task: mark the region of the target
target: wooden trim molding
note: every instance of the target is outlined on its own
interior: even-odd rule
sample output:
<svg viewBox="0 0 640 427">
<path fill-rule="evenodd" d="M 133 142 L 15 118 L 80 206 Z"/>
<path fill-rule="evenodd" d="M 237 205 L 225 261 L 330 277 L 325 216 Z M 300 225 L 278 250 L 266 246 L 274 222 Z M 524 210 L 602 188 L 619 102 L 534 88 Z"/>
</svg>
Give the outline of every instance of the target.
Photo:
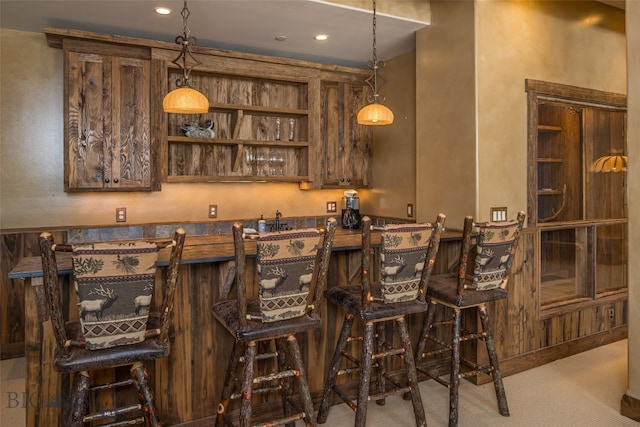
<svg viewBox="0 0 640 427">
<path fill-rule="evenodd" d="M 632 397 L 626 394 L 624 394 L 621 400 L 621 415 L 627 417 L 636 421 L 640 422 L 640 400 Z"/>
</svg>

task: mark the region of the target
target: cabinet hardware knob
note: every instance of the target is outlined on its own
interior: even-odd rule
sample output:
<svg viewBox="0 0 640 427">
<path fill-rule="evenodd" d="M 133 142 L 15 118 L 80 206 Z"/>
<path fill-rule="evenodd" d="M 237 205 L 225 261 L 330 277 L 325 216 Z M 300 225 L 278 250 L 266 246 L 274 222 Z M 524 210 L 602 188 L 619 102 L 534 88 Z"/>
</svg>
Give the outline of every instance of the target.
<svg viewBox="0 0 640 427">
<path fill-rule="evenodd" d="M 118 183 L 119 182 L 118 178 L 114 178 L 114 183 Z"/>
<path fill-rule="evenodd" d="M 105 180 L 105 183 L 109 183 L 110 182 L 109 178 L 105 178 L 104 182 Z"/>
</svg>

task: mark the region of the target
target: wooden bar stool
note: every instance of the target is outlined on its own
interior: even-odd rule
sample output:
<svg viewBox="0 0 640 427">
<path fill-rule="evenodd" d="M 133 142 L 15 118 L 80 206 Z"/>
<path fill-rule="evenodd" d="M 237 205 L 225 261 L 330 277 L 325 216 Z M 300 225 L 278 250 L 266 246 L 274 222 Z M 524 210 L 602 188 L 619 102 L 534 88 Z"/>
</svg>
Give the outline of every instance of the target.
<svg viewBox="0 0 640 427">
<path fill-rule="evenodd" d="M 110 426 L 144 424 L 155 426 L 160 425 L 144 363 L 167 356 L 170 350 L 169 333 L 177 277 L 185 239 L 185 230 L 177 229 L 172 241 L 159 243 L 138 241 L 90 243 L 78 245 L 54 244 L 51 233 L 45 232 L 39 236 L 44 276 L 43 280 L 48 312 L 53 328 L 56 344 L 53 368 L 60 373 L 73 373 L 70 415 L 62 425 L 76 427 L 102 420 L 100 426 Z M 57 251 L 72 251 L 73 283 L 77 295 L 79 320 L 71 320 L 65 315 L 60 281 L 55 255 Z M 170 260 L 166 275 L 161 282 L 163 299 L 159 312 L 150 312 L 156 279 L 158 249 L 171 246 Z M 106 408 L 95 405 L 95 394 L 106 391 L 113 394 L 112 400 L 120 401 L 123 395 L 116 393 L 125 386 L 135 386 L 140 402 L 125 406 Z M 104 384 L 95 384 L 98 371 L 128 365 L 132 379 Z"/>
<path fill-rule="evenodd" d="M 233 425 L 229 412 L 230 400 L 241 399 L 239 421 L 241 427 L 253 426 L 252 408 L 256 396 L 280 393 L 282 405 L 282 415 L 259 425 L 288 425 L 293 427 L 296 420 L 303 420 L 307 426 L 315 426 L 316 420 L 307 380 L 306 371 L 298 343 L 296 334 L 321 328 L 321 320 L 317 312 L 326 281 L 326 277 L 337 221 L 331 217 L 323 236 L 318 229 L 306 229 L 260 234 L 257 243 L 257 259 L 259 298 L 247 299 L 243 229 L 240 223 L 233 224 L 236 268 L 235 276 L 237 296 L 236 300 L 228 300 L 226 295 L 221 295 L 224 300 L 214 305 L 213 312 L 215 317 L 235 339 L 217 412 L 216 426 Z M 294 395 L 294 384 L 289 383 L 291 378 L 297 379 L 297 400 Z"/>
<path fill-rule="evenodd" d="M 488 374 L 492 376 L 500 414 L 508 417 L 509 412 L 487 309 L 487 303 L 507 298 L 507 285 L 520 233 L 525 217 L 525 212 L 519 212 L 516 220 L 494 223 L 474 223 L 472 216 L 465 217 L 462 246 L 459 259 L 458 273 L 437 275 L 432 276 L 427 292 L 428 302 L 428 309 L 416 350 L 415 360 L 418 370 L 449 388 L 450 392 L 449 427 L 455 427 L 458 423 L 458 391 L 460 379 L 481 374 Z M 488 364 L 479 364 L 461 355 L 461 342 L 480 339 L 485 342 L 489 360 Z M 482 330 L 479 332 L 462 329 L 462 312 L 469 309 L 477 311 L 480 318 Z M 441 373 L 432 363 L 429 367 L 430 358 L 451 352 L 451 366 L 448 380 L 442 378 Z M 451 321 L 433 322 L 438 304 L 451 308 L 454 313 Z M 451 327 L 451 342 L 445 342 L 437 334 L 435 328 L 441 326 Z M 476 246 L 471 249 L 471 233 L 477 228 Z M 470 252 L 474 261 L 472 270 L 467 268 Z M 433 343 L 431 351 L 426 351 L 427 342 Z M 461 371 L 461 365 L 465 366 L 467 370 Z"/>
<path fill-rule="evenodd" d="M 334 393 L 355 411 L 355 426 L 362 427 L 366 425 L 367 404 L 368 400 L 376 400 L 378 404 L 384 404 L 386 396 L 408 393 L 412 401 L 414 414 L 417 426 L 426 426 L 426 419 L 418 385 L 411 344 L 405 319 L 406 315 L 426 311 L 425 293 L 437 254 L 445 217 L 440 213 L 435 224 L 413 224 L 387 225 L 382 229 L 379 272 L 381 280 L 370 283 L 371 221 L 366 215 L 362 221 L 362 265 L 360 285 L 335 286 L 324 293 L 328 301 L 343 309 L 345 313 L 343 324 L 331 363 L 328 369 L 318 415 L 318 423 L 325 423 Z M 336 381 L 337 375 L 358 371 L 360 377 L 356 404 L 355 405 Z M 387 359 L 397 356 L 403 367 L 407 380 L 402 382 L 388 372 Z M 361 342 L 361 356 L 359 360 L 346 350 L 348 343 Z M 387 334 L 386 328 L 391 322 L 397 329 L 401 345 L 394 345 L 393 334 Z M 360 328 L 357 336 L 351 336 L 356 319 Z M 387 382 L 391 383 L 391 387 L 387 387 Z"/>
</svg>

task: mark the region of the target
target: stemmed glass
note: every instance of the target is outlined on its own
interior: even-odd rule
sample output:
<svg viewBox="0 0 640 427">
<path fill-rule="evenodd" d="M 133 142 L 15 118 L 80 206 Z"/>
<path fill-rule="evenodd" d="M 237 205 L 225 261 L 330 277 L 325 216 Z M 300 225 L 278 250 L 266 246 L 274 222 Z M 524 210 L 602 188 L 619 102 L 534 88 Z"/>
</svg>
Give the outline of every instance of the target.
<svg viewBox="0 0 640 427">
<path fill-rule="evenodd" d="M 253 176 L 253 171 L 256 160 L 254 152 L 252 147 L 246 147 L 245 150 L 245 175 L 249 176 Z"/>
<path fill-rule="evenodd" d="M 284 156 L 282 152 L 278 152 L 275 157 L 275 162 L 277 166 L 277 169 L 278 175 L 283 176 L 284 174 L 284 170 L 285 160 Z"/>
<path fill-rule="evenodd" d="M 266 175 L 265 174 L 265 165 L 267 161 L 266 157 L 262 151 L 258 151 L 256 157 L 257 171 L 257 175 L 262 176 Z"/>
</svg>

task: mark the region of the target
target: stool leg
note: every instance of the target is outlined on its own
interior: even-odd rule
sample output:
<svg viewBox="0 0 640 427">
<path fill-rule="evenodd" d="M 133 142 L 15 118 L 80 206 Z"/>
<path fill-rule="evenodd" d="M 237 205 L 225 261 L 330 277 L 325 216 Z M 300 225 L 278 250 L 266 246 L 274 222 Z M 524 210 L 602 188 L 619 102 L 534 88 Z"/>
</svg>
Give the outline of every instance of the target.
<svg viewBox="0 0 640 427">
<path fill-rule="evenodd" d="M 241 398 L 240 427 L 250 427 L 251 423 L 252 401 L 253 376 L 254 374 L 254 364 L 256 353 L 256 341 L 251 341 L 246 345 L 245 356 L 242 378 Z"/>
<path fill-rule="evenodd" d="M 74 374 L 71 404 L 71 412 L 69 415 L 69 425 L 72 427 L 83 427 L 83 417 L 87 414 L 89 405 L 88 395 L 90 384 L 90 378 L 87 371 L 81 371 Z"/>
<path fill-rule="evenodd" d="M 377 366 L 376 373 L 376 384 L 378 393 L 384 393 L 386 390 L 386 381 L 385 377 L 386 371 L 386 357 L 381 357 L 375 361 Z M 386 341 L 386 322 L 376 322 L 377 336 L 375 340 L 376 344 L 376 353 L 382 353 L 384 349 L 384 345 Z M 381 406 L 386 404 L 386 398 L 376 400 L 376 404 Z"/>
<path fill-rule="evenodd" d="M 419 390 L 418 383 L 417 373 L 413 356 L 411 344 L 405 318 L 403 317 L 396 320 L 400 338 L 405 352 L 404 353 L 405 366 L 407 370 L 408 381 L 408 385 L 410 389 L 411 398 L 417 427 L 426 427 L 426 418 L 420 392 Z"/>
<path fill-rule="evenodd" d="M 453 315 L 452 342 L 450 385 L 450 400 L 449 427 L 457 427 L 458 421 L 458 392 L 460 380 L 459 371 L 460 373 L 460 344 L 461 310 L 458 308 L 453 308 Z"/>
<path fill-rule="evenodd" d="M 364 427 L 366 423 L 367 405 L 369 393 L 372 365 L 374 330 L 374 325 L 371 321 L 364 324 L 364 329 L 362 347 L 362 354 L 360 370 L 360 380 L 358 390 L 358 395 L 355 422 L 355 427 Z"/>
<path fill-rule="evenodd" d="M 225 423 L 225 419 L 233 387 L 234 380 L 236 375 L 236 370 L 241 356 L 244 350 L 244 345 L 236 340 L 233 347 L 232 354 L 229 361 L 226 373 L 225 380 L 222 391 L 220 401 L 217 408 L 216 427 L 224 427 Z"/>
<path fill-rule="evenodd" d="M 294 367 L 298 372 L 298 377 L 297 375 L 300 396 L 305 415 L 304 419 L 308 427 L 309 426 L 315 426 L 316 422 L 315 412 L 314 411 L 307 380 L 307 376 L 297 340 L 294 335 L 289 335 L 287 339 Z"/>
<path fill-rule="evenodd" d="M 437 304 L 429 300 L 425 319 L 423 325 L 415 351 L 415 355 L 414 360 L 417 367 L 420 364 L 424 356 L 423 355 L 425 351 L 426 345 L 435 313 Z"/>
<path fill-rule="evenodd" d="M 143 364 L 138 361 L 131 366 L 130 372 L 136 381 L 139 396 L 144 402 L 144 411 L 149 423 L 153 427 L 160 426 L 156 411 L 152 392 L 147 381 L 148 377 Z"/>
<path fill-rule="evenodd" d="M 499 413 L 504 416 L 509 416 L 509 412 L 506 395 L 501 376 L 498 359 L 495 347 L 495 342 L 493 337 L 489 318 L 486 305 L 485 304 L 478 306 L 478 310 L 484 331 L 486 335 L 485 340 L 486 345 L 492 370 L 492 377 L 493 381 L 499 408 Z"/>
<path fill-rule="evenodd" d="M 355 318 L 353 315 L 347 313 L 345 316 L 340 334 L 332 360 L 327 371 L 322 398 L 320 404 L 317 416 L 317 422 L 321 424 L 325 423 L 327 419 L 334 385 L 335 385 L 337 375 L 339 370 L 343 352 L 347 344 Z"/>
<path fill-rule="evenodd" d="M 292 412 L 291 404 L 289 399 L 290 397 L 291 386 L 288 378 L 283 378 L 279 380 L 281 391 L 283 410 L 284 417 L 290 416 Z M 281 372 L 287 370 L 287 364 L 286 360 L 287 348 L 284 338 L 275 339 L 278 357 L 278 371 Z M 288 423 L 285 427 L 295 427 L 293 423 Z"/>
</svg>

